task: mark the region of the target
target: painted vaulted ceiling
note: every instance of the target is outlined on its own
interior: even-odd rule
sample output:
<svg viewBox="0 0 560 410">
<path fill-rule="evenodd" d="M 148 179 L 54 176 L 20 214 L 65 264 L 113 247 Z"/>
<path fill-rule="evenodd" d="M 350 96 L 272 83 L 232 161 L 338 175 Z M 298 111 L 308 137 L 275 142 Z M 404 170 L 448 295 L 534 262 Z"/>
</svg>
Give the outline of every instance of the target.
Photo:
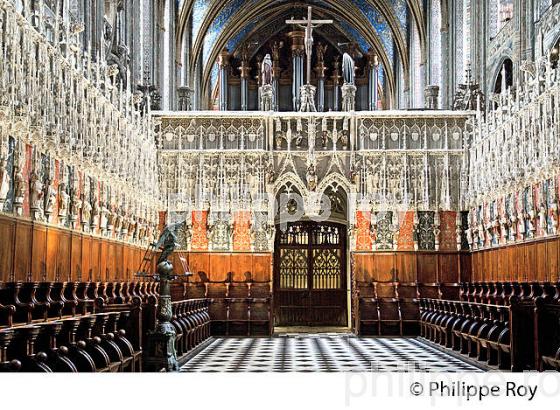
<svg viewBox="0 0 560 410">
<path fill-rule="evenodd" d="M 192 38 L 190 50 L 180 50 L 190 53 L 191 71 L 197 62 L 203 65 L 203 88 L 208 89 L 219 53 L 226 47 L 232 53 L 257 30 L 263 29 L 272 24 L 277 24 L 290 15 L 300 17 L 304 15 L 306 6 L 310 5 L 314 7 L 314 16 L 333 19 L 337 30 L 345 35 L 345 37 L 358 44 L 362 52 L 366 52 L 371 48 L 377 53 L 386 74 L 389 89 L 394 92 L 395 72 L 397 61 L 402 65 L 402 77 L 407 88 L 409 75 L 409 53 L 408 32 L 410 27 L 418 26 L 419 31 L 422 59 L 425 60 L 425 32 L 422 24 L 416 24 L 424 20 L 421 0 L 319 0 L 297 1 L 275 0 L 179 0 L 178 45 L 185 30 L 191 30 Z"/>
</svg>

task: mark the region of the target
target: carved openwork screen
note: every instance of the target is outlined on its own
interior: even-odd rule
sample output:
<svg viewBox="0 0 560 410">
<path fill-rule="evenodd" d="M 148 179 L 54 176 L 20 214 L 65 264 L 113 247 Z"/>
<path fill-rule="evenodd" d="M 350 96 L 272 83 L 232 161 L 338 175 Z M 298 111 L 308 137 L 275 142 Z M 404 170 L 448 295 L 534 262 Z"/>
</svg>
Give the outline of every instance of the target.
<svg viewBox="0 0 560 410">
<path fill-rule="evenodd" d="M 295 222 L 278 229 L 275 250 L 275 273 L 274 278 L 276 318 L 278 324 L 293 325 L 344 325 L 346 320 L 346 229 L 344 225 L 331 223 Z"/>
</svg>

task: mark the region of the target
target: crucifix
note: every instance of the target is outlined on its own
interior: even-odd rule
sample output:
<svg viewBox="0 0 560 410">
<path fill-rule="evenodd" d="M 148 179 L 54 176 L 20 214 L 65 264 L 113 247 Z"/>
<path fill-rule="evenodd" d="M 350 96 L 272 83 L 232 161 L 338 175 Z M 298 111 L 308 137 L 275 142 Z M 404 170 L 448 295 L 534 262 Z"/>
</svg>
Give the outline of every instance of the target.
<svg viewBox="0 0 560 410">
<path fill-rule="evenodd" d="M 310 85 L 311 73 L 311 61 L 313 41 L 312 33 L 314 28 L 318 27 L 324 24 L 332 24 L 334 20 L 312 20 L 312 8 L 310 5 L 308 8 L 308 15 L 307 19 L 301 20 L 297 20 L 291 19 L 286 21 L 287 24 L 293 24 L 305 29 L 305 36 L 304 41 L 306 54 L 307 72 L 307 85 Z"/>
</svg>

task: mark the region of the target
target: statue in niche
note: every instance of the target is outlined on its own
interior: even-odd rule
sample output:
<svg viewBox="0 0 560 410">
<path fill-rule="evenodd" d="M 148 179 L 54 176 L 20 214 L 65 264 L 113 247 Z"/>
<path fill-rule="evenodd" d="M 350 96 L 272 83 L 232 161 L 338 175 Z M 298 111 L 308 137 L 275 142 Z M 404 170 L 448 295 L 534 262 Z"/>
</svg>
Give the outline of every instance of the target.
<svg viewBox="0 0 560 410">
<path fill-rule="evenodd" d="M 268 85 L 272 85 L 273 78 L 272 71 L 273 66 L 272 65 L 272 61 L 270 55 L 271 54 L 266 54 L 262 62 L 262 66 L 261 70 L 262 74 L 262 85 L 264 86 Z"/>
<path fill-rule="evenodd" d="M 51 184 L 53 183 L 49 183 L 46 188 L 46 194 L 45 211 L 45 215 L 47 218 L 48 222 L 50 222 L 52 213 L 57 199 L 57 189 Z"/>
<path fill-rule="evenodd" d="M 90 227 L 91 221 L 91 213 L 92 207 L 85 194 L 82 194 L 81 199 L 82 203 L 81 214 L 81 223 L 84 231 L 88 231 Z"/>
<path fill-rule="evenodd" d="M 37 220 L 41 219 L 43 215 L 42 202 L 44 194 L 43 189 L 43 183 L 37 171 L 35 170 L 31 173 L 30 182 L 30 211 L 31 209 L 33 219 Z"/>
<path fill-rule="evenodd" d="M 321 136 L 321 142 L 323 150 L 328 148 L 328 138 L 329 134 L 327 130 L 323 130 Z"/>
<path fill-rule="evenodd" d="M 541 203 L 539 209 L 538 215 L 539 219 L 539 228 L 543 230 L 543 234 L 548 234 L 548 227 L 546 215 L 546 211 L 545 207 L 543 203 Z"/>
<path fill-rule="evenodd" d="M 58 215 L 62 224 L 64 224 L 68 215 L 68 209 L 70 198 L 69 194 L 67 192 L 66 185 L 63 181 L 59 186 L 59 194 L 58 211 Z"/>
<path fill-rule="evenodd" d="M 348 53 L 344 53 L 343 56 L 342 71 L 343 69 L 343 78 L 344 84 L 350 85 L 354 85 L 355 68 L 355 64 L 353 59 L 352 58 Z"/>
<path fill-rule="evenodd" d="M 100 201 L 100 228 L 103 234 L 105 234 L 107 230 L 108 226 L 108 222 L 109 210 L 106 205 L 105 201 Z"/>
<path fill-rule="evenodd" d="M 318 184 L 316 172 L 314 164 L 310 164 L 308 167 L 306 176 L 307 184 L 309 191 L 315 191 L 317 187 L 317 182 Z"/>
<path fill-rule="evenodd" d="M 551 222 L 551 233 L 556 235 L 557 231 L 558 224 L 557 215 L 557 204 L 555 200 L 554 199 L 549 208 L 549 214 Z"/>
<path fill-rule="evenodd" d="M 92 205 L 92 216 L 91 223 L 90 227 L 92 231 L 95 231 L 99 224 L 100 220 L 100 211 L 99 202 L 95 196 Z"/>
<path fill-rule="evenodd" d="M 248 182 L 251 199 L 253 202 L 258 200 L 259 188 L 259 178 L 251 174 L 248 174 L 247 179 Z"/>
<path fill-rule="evenodd" d="M 318 65 L 322 65 L 320 64 L 324 62 L 324 57 L 326 52 L 328 48 L 328 45 L 324 44 L 323 43 L 319 41 L 317 44 L 316 48 Z"/>
<path fill-rule="evenodd" d="M 80 198 L 77 194 L 77 185 L 72 191 L 70 199 L 70 220 L 73 226 L 71 227 L 75 228 L 74 224 L 76 223 L 82 207 L 82 202 Z"/>
<path fill-rule="evenodd" d="M 274 165 L 271 161 L 267 166 L 266 175 L 266 180 L 267 184 L 273 184 L 275 179 Z"/>
<path fill-rule="evenodd" d="M 2 211 L 9 191 L 10 185 L 10 178 L 7 171 L 7 160 L 4 156 L 0 161 L 0 211 Z"/>
<path fill-rule="evenodd" d="M 525 227 L 525 223 L 524 216 L 522 211 L 519 211 L 518 216 L 517 214 L 518 230 L 519 234 L 524 235 L 525 235 L 526 231 Z"/>
<path fill-rule="evenodd" d="M 123 220 L 122 211 L 120 207 L 119 206 L 115 206 L 114 211 L 113 228 L 115 235 L 116 236 L 120 236 L 121 234 Z"/>
</svg>

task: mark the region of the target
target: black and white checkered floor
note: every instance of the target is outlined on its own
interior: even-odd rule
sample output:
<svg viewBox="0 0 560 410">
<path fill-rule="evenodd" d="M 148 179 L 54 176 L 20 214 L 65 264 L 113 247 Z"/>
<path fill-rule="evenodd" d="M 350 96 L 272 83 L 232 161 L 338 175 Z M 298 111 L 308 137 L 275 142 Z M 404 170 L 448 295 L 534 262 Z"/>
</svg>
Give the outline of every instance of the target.
<svg viewBox="0 0 560 410">
<path fill-rule="evenodd" d="M 384 372 L 396 371 L 403 372 L 410 371 L 443 372 L 482 371 L 479 368 L 413 338 L 392 338 L 388 337 L 376 338 L 358 337 L 346 334 L 299 334 L 269 338 L 245 338 L 241 337 L 215 338 L 202 350 L 183 365 L 180 371 L 187 372 L 341 372 L 350 371 L 365 372 L 369 371 Z"/>
</svg>

